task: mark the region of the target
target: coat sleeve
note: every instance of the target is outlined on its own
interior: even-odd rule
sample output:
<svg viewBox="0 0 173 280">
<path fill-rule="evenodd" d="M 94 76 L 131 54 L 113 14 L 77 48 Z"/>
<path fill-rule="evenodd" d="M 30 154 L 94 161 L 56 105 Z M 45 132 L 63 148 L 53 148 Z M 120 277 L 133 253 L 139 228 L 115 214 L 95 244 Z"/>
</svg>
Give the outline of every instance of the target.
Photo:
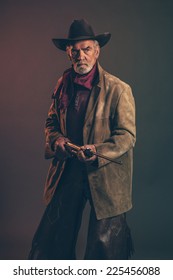
<svg viewBox="0 0 173 280">
<path fill-rule="evenodd" d="M 53 147 L 54 142 L 55 142 L 58 137 L 63 136 L 61 131 L 59 118 L 58 117 L 58 113 L 56 107 L 56 103 L 57 93 L 60 87 L 62 79 L 59 79 L 55 88 L 55 90 L 53 96 L 53 101 L 48 112 L 48 116 L 45 123 L 45 158 L 48 159 L 54 157 L 55 153 Z"/>
<path fill-rule="evenodd" d="M 116 159 L 120 157 L 130 150 L 130 149 L 134 147 L 136 139 L 135 113 L 135 105 L 134 98 L 130 86 L 127 85 L 121 93 L 118 100 L 116 107 L 114 108 L 114 112 L 110 118 L 110 135 L 103 143 L 95 144 L 97 152 L 105 155 L 113 159 Z M 100 167 L 108 163 L 106 159 L 98 158 L 98 166 Z M 113 101 L 112 104 L 116 104 Z"/>
</svg>

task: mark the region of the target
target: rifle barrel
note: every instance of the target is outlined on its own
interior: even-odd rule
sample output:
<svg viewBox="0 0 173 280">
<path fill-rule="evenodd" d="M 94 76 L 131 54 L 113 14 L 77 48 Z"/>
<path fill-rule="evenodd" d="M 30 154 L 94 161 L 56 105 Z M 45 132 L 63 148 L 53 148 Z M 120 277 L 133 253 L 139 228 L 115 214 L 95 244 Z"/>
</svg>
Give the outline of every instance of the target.
<svg viewBox="0 0 173 280">
<path fill-rule="evenodd" d="M 98 157 L 102 158 L 114 163 L 118 164 L 122 164 L 122 161 L 118 160 L 115 160 L 108 157 L 102 154 L 96 152 L 96 153 L 92 151 L 91 152 L 92 154 L 97 156 Z M 67 147 L 74 149 L 76 151 L 80 151 L 80 150 L 84 151 L 86 150 L 81 148 L 81 147 L 74 144 L 70 142 L 66 142 Z"/>
</svg>

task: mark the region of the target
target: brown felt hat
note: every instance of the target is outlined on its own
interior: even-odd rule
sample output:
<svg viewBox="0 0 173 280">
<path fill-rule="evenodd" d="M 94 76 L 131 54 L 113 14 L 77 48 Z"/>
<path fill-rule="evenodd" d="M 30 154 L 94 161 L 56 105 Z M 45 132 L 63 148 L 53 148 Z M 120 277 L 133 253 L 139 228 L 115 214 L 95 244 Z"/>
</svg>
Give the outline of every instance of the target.
<svg viewBox="0 0 173 280">
<path fill-rule="evenodd" d="M 74 42 L 84 40 L 97 40 L 100 46 L 101 47 L 102 47 L 110 40 L 111 34 L 108 32 L 102 33 L 104 34 L 95 35 L 93 30 L 91 26 L 86 20 L 82 19 L 80 20 L 74 20 L 71 25 L 69 30 L 68 37 L 69 38 L 63 39 L 52 39 L 52 40 L 56 47 L 60 49 L 61 50 L 66 51 L 66 47 L 71 44 L 74 44 Z"/>
</svg>

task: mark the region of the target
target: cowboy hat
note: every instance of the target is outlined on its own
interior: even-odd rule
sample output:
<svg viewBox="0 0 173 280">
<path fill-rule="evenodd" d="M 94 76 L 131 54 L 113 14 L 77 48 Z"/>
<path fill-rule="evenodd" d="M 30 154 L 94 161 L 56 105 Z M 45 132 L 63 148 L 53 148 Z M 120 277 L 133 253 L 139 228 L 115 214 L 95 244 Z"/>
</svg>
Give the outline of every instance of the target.
<svg viewBox="0 0 173 280">
<path fill-rule="evenodd" d="M 91 26 L 88 23 L 88 22 L 83 19 L 80 20 L 74 20 L 71 25 L 69 30 L 68 37 L 67 39 L 52 39 L 52 40 L 56 47 L 60 49 L 61 50 L 66 51 L 66 47 L 71 44 L 73 44 L 77 41 L 86 40 L 97 40 L 101 48 L 102 47 L 110 40 L 111 34 L 108 32 L 99 35 L 95 35 L 93 30 Z"/>
</svg>

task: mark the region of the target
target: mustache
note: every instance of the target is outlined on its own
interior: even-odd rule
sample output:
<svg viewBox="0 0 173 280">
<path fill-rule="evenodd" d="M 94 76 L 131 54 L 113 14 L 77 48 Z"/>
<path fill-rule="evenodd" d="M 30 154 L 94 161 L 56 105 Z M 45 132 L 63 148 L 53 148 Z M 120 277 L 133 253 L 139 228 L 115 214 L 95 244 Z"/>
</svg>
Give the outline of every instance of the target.
<svg viewBox="0 0 173 280">
<path fill-rule="evenodd" d="M 76 64 L 79 68 L 79 66 L 83 66 L 83 65 L 87 66 L 89 65 L 85 62 L 77 62 Z"/>
</svg>

